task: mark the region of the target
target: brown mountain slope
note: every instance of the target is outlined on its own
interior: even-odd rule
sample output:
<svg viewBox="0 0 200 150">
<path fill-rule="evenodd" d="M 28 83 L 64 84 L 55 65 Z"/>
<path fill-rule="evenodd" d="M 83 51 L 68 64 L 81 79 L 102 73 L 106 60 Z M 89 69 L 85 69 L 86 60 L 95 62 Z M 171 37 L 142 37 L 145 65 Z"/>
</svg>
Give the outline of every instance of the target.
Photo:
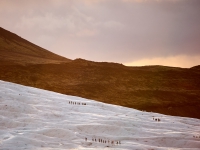
<svg viewBox="0 0 200 150">
<path fill-rule="evenodd" d="M 186 69 L 167 67 L 160 66 L 144 67 L 126 67 L 120 64 L 102 63 L 98 63 L 81 60 L 75 60 L 71 62 L 63 64 L 33 64 L 24 66 L 18 65 L 1 66 L 0 73 L 0 79 L 21 84 L 54 91 L 65 94 L 79 96 L 113 104 L 149 111 L 157 112 L 165 114 L 200 118 L 200 71 L 195 69 Z"/>
<path fill-rule="evenodd" d="M 15 64 L 15 60 L 11 63 L 0 63 L 0 80 L 3 80 L 39 88 L 66 94 L 84 97 L 108 103 L 115 104 L 138 109 L 162 113 L 165 114 L 183 116 L 191 117 L 200 119 L 200 70 L 198 66 L 188 69 L 170 67 L 158 66 L 134 67 L 127 67 L 120 64 L 112 63 L 101 63 L 88 61 L 81 59 L 76 59 L 76 60 L 58 64 L 49 63 L 45 64 L 40 64 L 40 61 L 36 62 L 39 64 L 28 64 L 25 65 L 21 63 Z M 7 62 L 5 58 L 3 62 Z"/>
<path fill-rule="evenodd" d="M 22 38 L 17 35 L 10 32 L 0 27 L 0 57 L 1 63 L 2 63 L 6 61 L 6 63 L 11 62 L 9 63 L 28 64 L 32 63 L 36 64 L 49 63 L 54 63 L 69 62 L 70 60 L 66 58 L 60 56 L 46 50 Z"/>
</svg>

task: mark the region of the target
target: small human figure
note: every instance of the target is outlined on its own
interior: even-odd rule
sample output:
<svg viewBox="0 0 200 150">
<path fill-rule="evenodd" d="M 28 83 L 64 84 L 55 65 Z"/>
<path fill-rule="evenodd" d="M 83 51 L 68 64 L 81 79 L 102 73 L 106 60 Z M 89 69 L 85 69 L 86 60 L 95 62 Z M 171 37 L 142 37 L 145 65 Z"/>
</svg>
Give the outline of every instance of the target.
<svg viewBox="0 0 200 150">
<path fill-rule="evenodd" d="M 85 138 L 85 141 L 87 141 L 87 138 Z"/>
</svg>

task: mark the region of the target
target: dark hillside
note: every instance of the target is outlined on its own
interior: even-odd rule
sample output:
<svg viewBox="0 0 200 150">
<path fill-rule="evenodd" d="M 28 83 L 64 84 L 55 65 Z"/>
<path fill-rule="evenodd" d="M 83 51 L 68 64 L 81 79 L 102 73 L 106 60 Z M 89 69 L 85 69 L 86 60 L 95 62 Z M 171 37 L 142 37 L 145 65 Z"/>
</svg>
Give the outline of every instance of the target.
<svg viewBox="0 0 200 150">
<path fill-rule="evenodd" d="M 57 55 L 38 46 L 22 38 L 17 35 L 10 32 L 0 27 L 0 60 L 5 62 L 6 61 L 10 61 L 14 63 L 23 64 L 32 64 L 50 63 L 54 63 L 69 62 L 70 60 L 61 56 Z"/>
<path fill-rule="evenodd" d="M 2 66 L 0 72 L 0 79 L 21 84 L 35 87 L 53 91 L 65 94 L 78 96 L 96 100 L 104 102 L 148 111 L 152 111 L 170 115 L 174 115 L 191 117 L 200 118 L 200 71 L 196 70 L 166 67 L 161 66 L 143 67 L 126 67 L 120 64 L 98 63 L 87 61 L 76 60 L 69 63 L 61 64 L 33 64 L 24 66 L 20 65 L 16 65 Z"/>
<path fill-rule="evenodd" d="M 114 104 L 142 110 L 157 112 L 170 115 L 176 115 L 186 117 L 200 118 L 200 67 L 196 66 L 189 69 L 171 67 L 161 66 L 129 67 L 123 66 L 122 64 L 101 62 L 94 62 L 81 59 L 77 59 L 72 61 L 66 58 L 59 56 L 33 44 L 10 32 L 0 28 L 0 80 L 12 82 L 20 84 L 48 90 L 70 95 L 78 96 L 112 104 Z"/>
</svg>

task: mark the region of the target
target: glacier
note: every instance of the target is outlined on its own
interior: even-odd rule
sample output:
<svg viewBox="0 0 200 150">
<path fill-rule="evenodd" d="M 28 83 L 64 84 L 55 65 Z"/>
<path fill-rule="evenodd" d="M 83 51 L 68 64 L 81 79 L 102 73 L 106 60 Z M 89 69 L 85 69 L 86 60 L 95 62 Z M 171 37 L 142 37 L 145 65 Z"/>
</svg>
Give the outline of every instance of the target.
<svg viewBox="0 0 200 150">
<path fill-rule="evenodd" d="M 177 150 L 184 149 L 182 150 L 200 149 L 200 120 L 198 119 L 184 117 L 170 116 L 165 115 L 152 112 L 146 112 L 120 106 L 103 103 L 79 97 L 66 95 L 44 90 L 3 81 L 0 80 L 0 150 L 20 150 L 24 149 L 43 150 L 50 150 L 83 149 L 96 150 L 100 149 L 133 150 L 137 149 L 142 150 Z"/>
</svg>

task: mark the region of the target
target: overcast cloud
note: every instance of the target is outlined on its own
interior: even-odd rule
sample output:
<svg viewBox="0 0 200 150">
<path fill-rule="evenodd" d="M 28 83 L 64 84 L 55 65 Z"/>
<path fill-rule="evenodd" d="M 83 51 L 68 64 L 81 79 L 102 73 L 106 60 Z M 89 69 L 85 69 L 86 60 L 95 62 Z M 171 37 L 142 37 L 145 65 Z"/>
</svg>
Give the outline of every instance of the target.
<svg viewBox="0 0 200 150">
<path fill-rule="evenodd" d="M 44 0 L 46 1 L 38 0 L 33 1 L 21 0 L 0 0 L 0 26 L 36 44 L 53 52 L 71 59 L 80 58 L 96 61 L 105 61 L 122 63 L 128 65 L 164 65 L 185 67 L 189 67 L 200 64 L 200 0 Z"/>
</svg>

